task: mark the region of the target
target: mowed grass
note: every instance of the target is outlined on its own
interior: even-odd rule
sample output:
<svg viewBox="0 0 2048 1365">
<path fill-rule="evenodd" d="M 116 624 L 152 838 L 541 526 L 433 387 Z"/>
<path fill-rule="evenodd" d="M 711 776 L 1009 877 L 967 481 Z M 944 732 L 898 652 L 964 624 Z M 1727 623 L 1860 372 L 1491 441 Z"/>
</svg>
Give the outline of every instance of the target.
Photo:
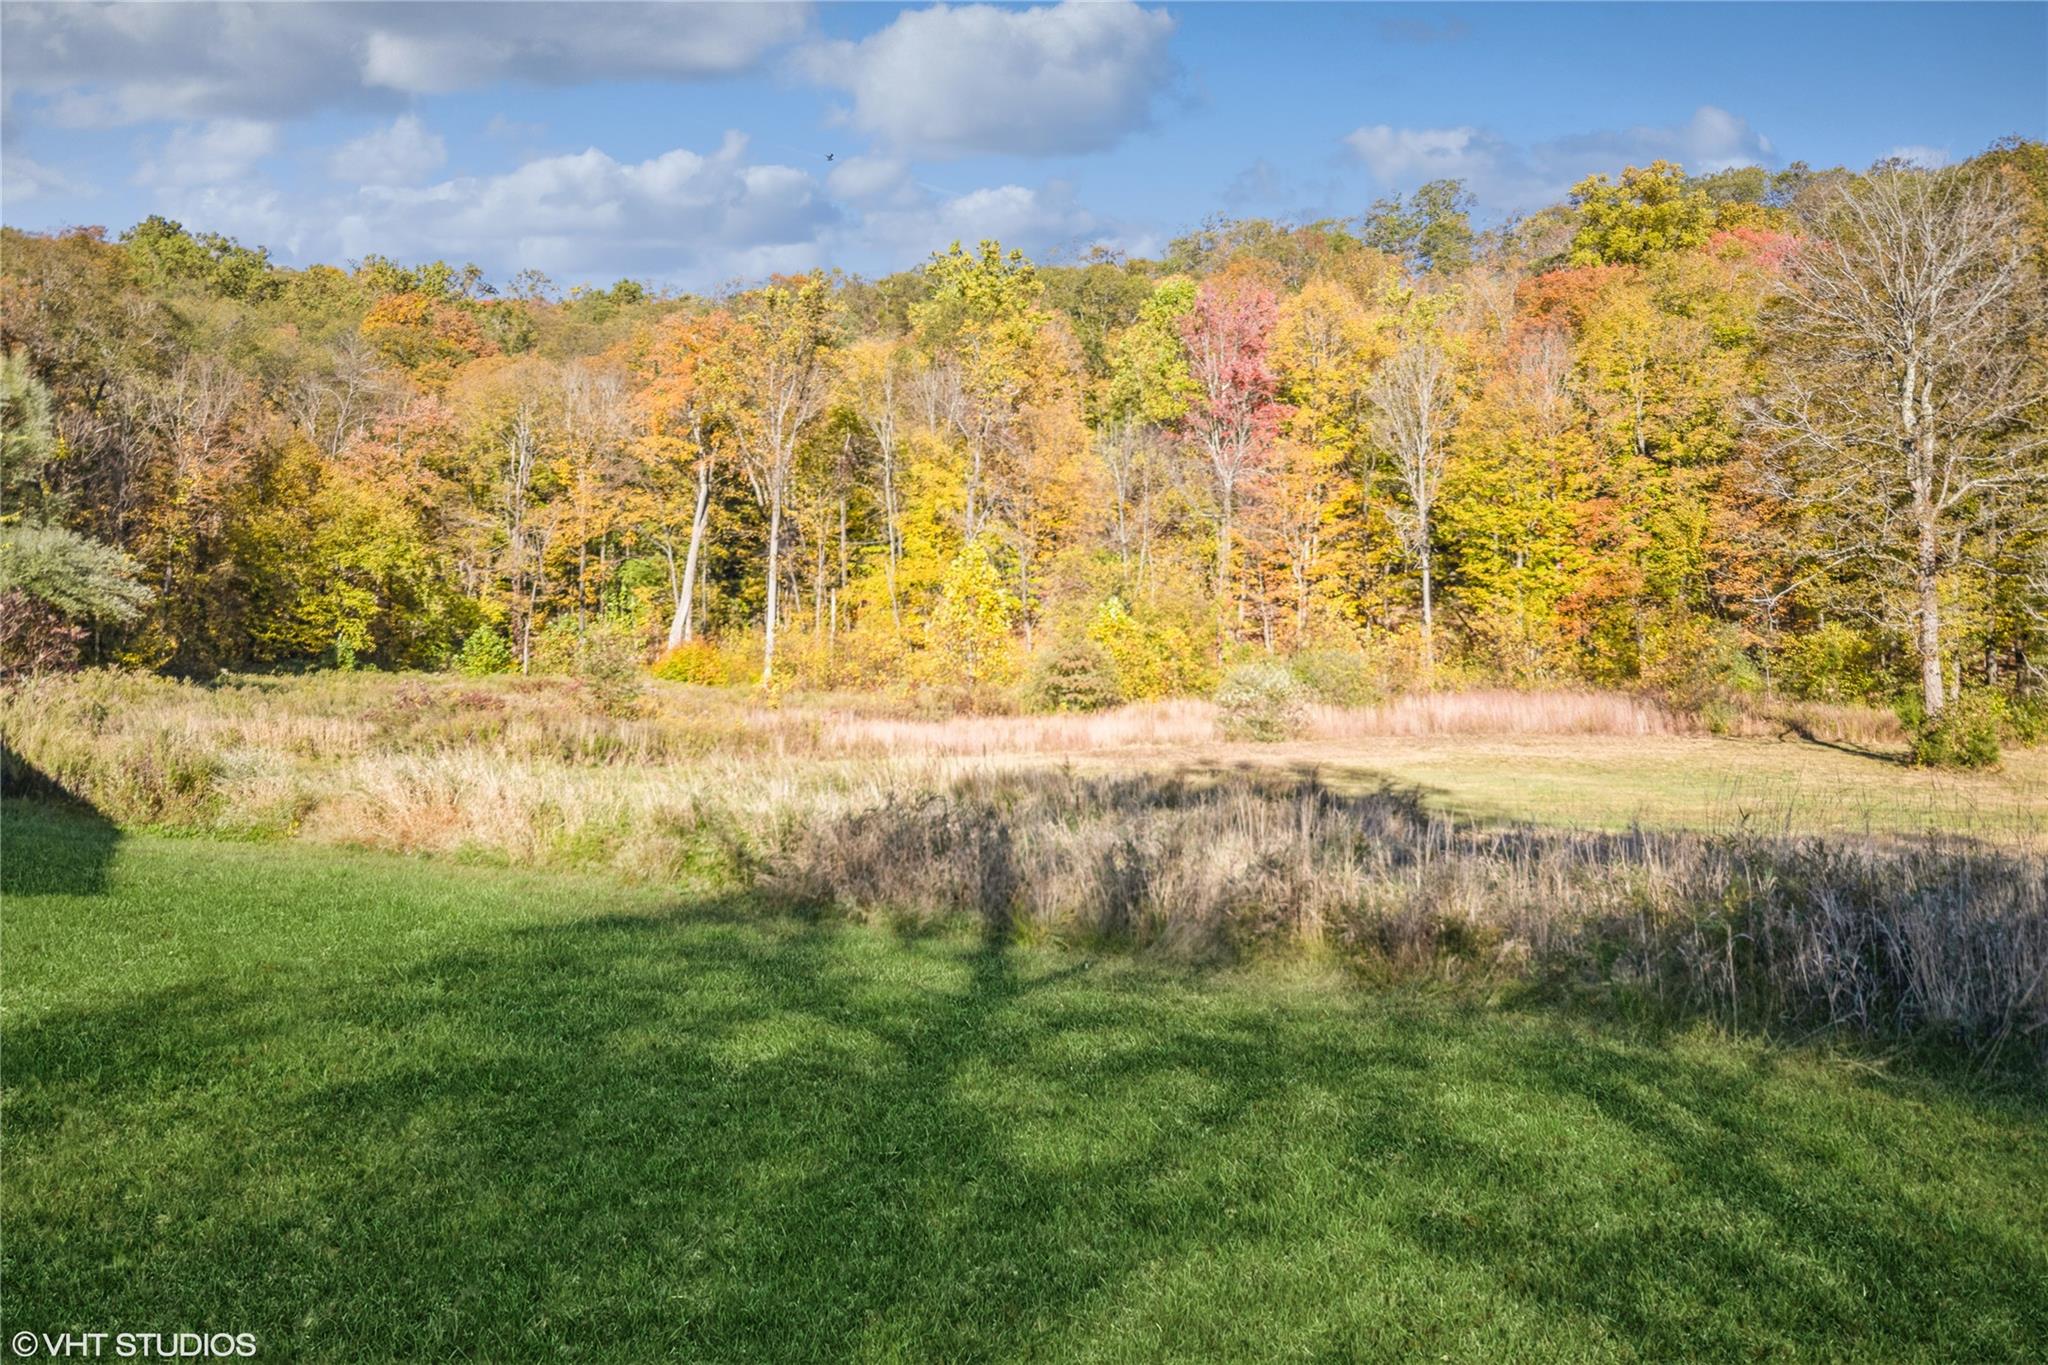
<svg viewBox="0 0 2048 1365">
<path fill-rule="evenodd" d="M 1368 992 L 1312 969 L 1200 975 L 1139 960 L 803 920 L 744 903 L 690 903 L 613 883 L 298 846 L 119 837 L 108 825 L 27 803 L 4 807 L 5 918 L 0 928 L 0 1332 L 248 1330 L 267 1359 L 821 1359 L 2036 1360 L 2048 1346 L 2048 1099 L 1693 1031 L 1661 1035 L 1423 990 Z"/>
<path fill-rule="evenodd" d="M 1592 829 L 1657 828 L 1788 833 L 1963 834 L 1985 839 L 2033 841 L 2048 837 L 2048 748 L 2009 749 L 1996 772 L 1952 772 L 1908 766 L 1898 754 L 1790 739 L 1664 736 L 1458 736 L 1376 738 L 1187 750 L 1177 761 L 1200 769 L 1267 766 L 1313 769 L 1335 789 L 1367 790 L 1385 783 L 1415 790 L 1426 804 L 1461 818 Z"/>
</svg>

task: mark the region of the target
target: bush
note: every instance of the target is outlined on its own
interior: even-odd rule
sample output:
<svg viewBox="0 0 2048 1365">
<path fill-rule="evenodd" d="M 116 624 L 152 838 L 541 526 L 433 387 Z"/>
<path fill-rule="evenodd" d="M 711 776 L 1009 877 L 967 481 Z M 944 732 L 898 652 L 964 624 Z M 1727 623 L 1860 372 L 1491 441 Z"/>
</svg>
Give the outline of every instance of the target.
<svg viewBox="0 0 2048 1365">
<path fill-rule="evenodd" d="M 1090 639 L 1069 637 L 1055 642 L 1036 662 L 1027 690 L 1027 700 L 1032 710 L 1047 712 L 1090 712 L 1119 705 L 1123 699 L 1113 660 L 1102 646 Z"/>
<path fill-rule="evenodd" d="M 478 677 L 510 672 L 513 661 L 510 649 L 502 634 L 491 626 L 480 626 L 468 636 L 453 662 L 454 669 L 467 676 Z"/>
<path fill-rule="evenodd" d="M 638 715 L 642 708 L 644 686 L 639 645 L 630 630 L 622 625 L 604 623 L 592 627 L 584 639 L 577 664 L 577 674 L 594 709 L 607 717 L 624 718 Z"/>
<path fill-rule="evenodd" d="M 1713 702 L 1729 703 L 1739 696 L 1757 693 L 1761 688 L 1761 674 L 1745 650 L 1739 633 L 1732 627 L 1689 612 L 1673 611 L 1646 624 L 1645 645 L 1640 660 L 1640 683 L 1652 693 L 1681 710 L 1699 712 Z"/>
<path fill-rule="evenodd" d="M 650 668 L 652 676 L 665 681 L 722 687 L 730 681 L 726 661 L 716 645 L 701 639 L 687 642 L 663 653 Z"/>
<path fill-rule="evenodd" d="M 909 665 L 908 653 L 900 636 L 885 622 L 879 625 L 867 624 L 833 631 L 793 630 L 778 637 L 775 677 L 783 683 L 805 690 L 877 692 L 904 681 Z M 759 655 L 751 652 L 728 656 L 728 681 L 751 682 L 758 676 Z M 941 682 L 951 679 L 950 667 L 935 654 L 922 661 L 933 666 Z"/>
<path fill-rule="evenodd" d="M 1914 730 L 1912 756 L 1916 765 L 1978 770 L 1995 766 L 2000 758 L 2000 735 L 2004 708 L 1996 695 L 1970 691 L 1952 701 L 1934 716 L 1922 718 Z"/>
<path fill-rule="evenodd" d="M 2038 697 L 2015 698 L 2007 703 L 2005 719 L 2008 734 L 2014 743 L 2023 747 L 2037 745 L 2048 739 L 2048 701 Z"/>
<path fill-rule="evenodd" d="M 532 635 L 530 646 L 529 669 L 535 675 L 573 676 L 580 672 L 583 652 L 583 643 L 574 616 L 565 614 L 553 618 Z"/>
<path fill-rule="evenodd" d="M 1148 612 L 1144 617 L 1134 615 L 1120 598 L 1112 596 L 1101 605 L 1087 629 L 1089 638 L 1104 649 L 1112 661 L 1120 696 L 1127 701 L 1141 701 L 1173 696 L 1198 694 L 1213 685 L 1214 675 L 1206 661 L 1213 651 L 1213 637 L 1206 639 L 1189 621 Z"/>
<path fill-rule="evenodd" d="M 1268 742 L 1290 739 L 1301 731 L 1303 719 L 1303 691 L 1288 669 L 1276 663 L 1263 661 L 1240 665 L 1229 672 L 1213 696 L 1218 709 L 1218 729 L 1226 739 Z"/>
<path fill-rule="evenodd" d="M 1864 699 L 1883 693 L 1880 664 L 1875 650 L 1864 636 L 1840 622 L 1828 622 L 1789 641 L 1781 652 L 1779 663 L 1780 680 L 1786 691 L 1796 698 L 1840 704 Z"/>
<path fill-rule="evenodd" d="M 1303 691 L 1313 700 L 1334 706 L 1359 707 L 1375 704 L 1384 698 L 1386 690 L 1379 672 L 1363 653 L 1354 650 L 1327 649 L 1307 651 L 1296 655 L 1288 661 L 1288 668 Z"/>
</svg>

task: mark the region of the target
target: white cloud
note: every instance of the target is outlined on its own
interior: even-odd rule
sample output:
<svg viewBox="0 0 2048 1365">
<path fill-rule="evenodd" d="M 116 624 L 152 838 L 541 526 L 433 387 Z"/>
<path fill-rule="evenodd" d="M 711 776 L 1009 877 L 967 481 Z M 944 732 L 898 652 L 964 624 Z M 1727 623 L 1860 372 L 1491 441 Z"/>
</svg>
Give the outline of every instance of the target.
<svg viewBox="0 0 2048 1365">
<path fill-rule="evenodd" d="M 407 184 L 419 181 L 441 167 L 447 159 L 444 138 L 429 131 L 417 116 L 409 114 L 398 117 L 390 126 L 374 130 L 337 148 L 328 158 L 327 167 L 331 178 L 355 184 Z"/>
<path fill-rule="evenodd" d="M 1886 154 L 1887 158 L 1903 161 L 1928 169 L 1939 169 L 1949 164 L 1951 157 L 1947 149 L 1917 144 L 1895 146 Z"/>
<path fill-rule="evenodd" d="M 1165 11 L 1146 10 L 1128 0 L 1097 4 L 1068 2 L 1020 10 L 974 5 L 905 11 L 885 28 L 857 42 L 822 43 L 805 54 L 804 65 L 816 81 L 848 92 L 852 104 L 843 117 L 854 127 L 878 135 L 896 152 L 932 159 L 990 153 L 1049 155 L 1100 151 L 1149 121 L 1152 104 L 1175 76 L 1168 45 L 1176 23 Z"/>
<path fill-rule="evenodd" d="M 1362 127 L 1346 137 L 1345 142 L 1377 180 L 1391 185 L 1445 178 L 1469 178 L 1488 171 L 1513 158 L 1513 150 L 1496 136 L 1472 127 L 1409 129 L 1382 124 Z"/>
<path fill-rule="evenodd" d="M 717 150 L 704 155 L 681 147 L 641 162 L 621 162 L 597 149 L 535 159 L 501 175 L 459 177 L 421 186 L 366 185 L 336 221 L 335 246 L 347 258 L 373 251 L 399 256 L 474 259 L 504 271 L 530 265 L 568 278 L 588 271 L 644 273 L 668 277 L 722 272 L 734 254 L 812 244 L 837 215 L 810 173 L 784 166 L 746 164 L 746 139 L 729 133 Z"/>
<path fill-rule="evenodd" d="M 886 205 L 872 208 L 832 240 L 835 250 L 891 262 L 887 269 L 903 268 L 955 240 L 972 244 L 989 237 L 1041 257 L 1050 252 L 1074 252 L 1092 241 L 1121 236 L 1115 224 L 1108 224 L 1076 201 L 1070 184 L 1057 180 L 1040 187 L 1009 184 L 979 188 L 959 194 L 940 194 L 912 181 L 911 191 Z"/>
<path fill-rule="evenodd" d="M 1076 202 L 1070 186 L 1060 181 L 1039 190 L 1013 184 L 975 190 L 946 202 L 938 218 L 942 236 L 971 242 L 990 237 L 1012 244 L 1028 241 L 1039 242 L 1087 236 L 1101 226 L 1099 219 Z"/>
<path fill-rule="evenodd" d="M 730 74 L 755 66 L 773 49 L 800 39 L 810 26 L 807 4 L 646 4 L 599 13 L 572 2 L 480 6 L 450 3 L 156 4 L 71 5 L 10 1 L 0 12 L 0 76 L 11 89 L 48 97 L 53 120 L 75 126 L 110 126 L 161 119 L 287 118 L 334 106 L 389 106 L 395 94 L 438 93 L 508 80 L 541 85 L 565 85 L 609 79 L 688 80 Z"/>
<path fill-rule="evenodd" d="M 92 193 L 92 187 L 73 177 L 12 150 L 0 151 L 0 200 L 17 204 L 44 197 L 61 196 L 81 197 Z"/>
<path fill-rule="evenodd" d="M 887 157 L 856 156 L 837 162 L 827 177 L 833 195 L 856 201 L 876 201 L 915 196 L 917 191 L 911 179 L 909 166 L 903 160 Z"/>
<path fill-rule="evenodd" d="M 211 185 L 242 179 L 263 158 L 278 151 L 281 136 L 276 124 L 250 119 L 216 119 L 201 125 L 182 126 L 173 130 L 160 151 L 142 162 L 134 177 L 137 184 L 185 186 Z"/>
<path fill-rule="evenodd" d="M 696 289 L 826 265 L 873 273 L 907 268 L 956 239 L 971 243 L 990 236 L 1042 258 L 1078 255 L 1095 242 L 1132 248 L 1139 230 L 1090 211 L 1064 181 L 1000 184 L 953 192 L 914 178 L 910 164 L 887 157 L 854 157 L 834 164 L 828 176 L 790 165 L 753 162 L 746 137 L 730 132 L 711 149 L 676 148 L 636 162 L 597 149 L 531 158 L 496 174 L 414 174 L 443 155 L 436 137 L 415 120 L 403 118 L 332 151 L 329 167 L 338 177 L 326 190 L 288 190 L 246 162 L 270 142 L 263 128 L 226 121 L 178 130 L 177 149 L 185 174 L 158 173 L 149 205 L 199 231 L 217 231 L 272 248 L 280 261 L 345 263 L 374 252 L 404 260 L 475 261 L 500 280 L 525 267 L 541 268 L 565 285 L 631 276 Z"/>
<path fill-rule="evenodd" d="M 1381 185 L 1406 189 L 1429 179 L 1462 179 L 1485 207 L 1498 211 L 1524 211 L 1560 199 L 1576 181 L 1596 172 L 1616 173 L 1627 165 L 1643 165 L 1659 158 L 1681 162 L 1693 174 L 1707 174 L 1743 165 L 1770 164 L 1777 156 L 1769 139 L 1752 128 L 1745 119 L 1714 106 L 1701 106 L 1686 123 L 1666 126 L 1645 125 L 1523 144 L 1512 143 L 1494 131 L 1478 127 L 1400 128 L 1384 124 L 1361 127 L 1343 139 L 1347 147 Z"/>
</svg>

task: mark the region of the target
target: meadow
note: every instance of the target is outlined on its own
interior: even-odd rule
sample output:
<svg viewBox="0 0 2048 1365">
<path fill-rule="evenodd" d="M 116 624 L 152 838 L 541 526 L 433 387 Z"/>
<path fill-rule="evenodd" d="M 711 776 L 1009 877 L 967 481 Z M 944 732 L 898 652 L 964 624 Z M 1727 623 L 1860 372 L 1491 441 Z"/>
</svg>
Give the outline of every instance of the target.
<svg viewBox="0 0 2048 1365">
<path fill-rule="evenodd" d="M 2034 1359 L 2048 1333 L 2048 1117 L 2038 1091 L 1763 1043 L 1699 1025 L 1670 1029 L 1413 983 L 1369 992 L 1327 965 L 1197 970 L 1156 958 L 782 913 L 746 897 L 689 896 L 588 875 L 453 865 L 357 851 L 127 835 L 79 816 L 17 803 L 8 809 L 5 1330 L 203 1328 L 254 1333 L 264 1359 L 1385 1359 Z"/>
<path fill-rule="evenodd" d="M 1750 714 L 1713 735 L 1684 715 L 1623 695 L 1477 693 L 1311 713 L 1302 739 L 1226 743 L 1207 702 L 1169 702 L 1086 716 L 942 716 L 882 700 L 653 685 L 636 715 L 606 716 L 576 681 L 330 674 L 188 682 L 92 672 L 17 684 L 2 699 L 10 795 L 0 819 L 5 895 L 0 1330 L 249 1330 L 268 1359 L 907 1359 L 2035 1359 L 2048 1338 L 2048 763 L 2022 748 L 1989 773 L 1913 769 L 1889 717 L 1844 709 Z"/>
</svg>

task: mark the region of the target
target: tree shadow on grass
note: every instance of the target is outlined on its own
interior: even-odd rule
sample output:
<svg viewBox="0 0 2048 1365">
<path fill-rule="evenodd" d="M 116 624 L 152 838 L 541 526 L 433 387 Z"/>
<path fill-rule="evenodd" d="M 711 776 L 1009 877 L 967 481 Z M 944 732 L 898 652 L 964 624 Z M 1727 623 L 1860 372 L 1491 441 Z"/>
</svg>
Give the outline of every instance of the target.
<svg viewBox="0 0 2048 1365">
<path fill-rule="evenodd" d="M 1640 1154 L 1620 1195 L 1561 1211 L 1549 1234 L 1576 1240 L 1574 1254 L 1557 1266 L 1535 1267 L 1505 1258 L 1480 1221 L 1417 1220 L 1410 1235 L 1435 1255 L 1468 1260 L 1510 1278 L 1521 1294 L 1556 1311 L 1592 1317 L 1647 1358 L 1734 1358 L 1764 1353 L 1760 1339 L 1789 1354 L 2035 1360 L 2048 1334 L 2048 1242 L 2038 1208 L 2005 1224 L 1953 1224 L 1939 1179 L 1911 1196 L 1856 1179 L 1855 1170 L 1901 1144 L 1896 1133 L 1805 1125 L 1770 1079 L 1771 1067 L 1693 1066 L 1672 1050 L 1633 1048 L 1579 1032 L 1532 1031 L 1499 1057 L 1533 1102 L 1550 1102 L 1584 1116 L 1584 1127 L 1616 1133 Z M 1670 1206 L 1710 1211 L 1706 1218 L 1647 1218 L 1629 1208 L 1644 1188 L 1659 1189 Z M 1983 1294 L 1966 1321 L 1934 1309 L 1927 1295 Z M 2039 1135 L 2041 1114 L 2024 1106 L 2005 1111 L 2014 1133 Z"/>
<path fill-rule="evenodd" d="M 105 891 L 107 873 L 120 838 L 119 829 L 97 808 L 7 746 L 0 744 L 0 896 L 65 894 L 94 896 Z"/>
<path fill-rule="evenodd" d="M 1818 734 L 1805 721 L 1794 718 L 1783 722 L 1785 728 L 1780 738 L 1790 735 L 1802 742 L 1852 756 L 1902 768 L 1913 767 L 1911 755 L 1907 753 L 1880 750 L 1844 741 L 1826 739 Z"/>
<path fill-rule="evenodd" d="M 1753 1077 L 1729 1076 L 1664 1050 L 1584 1040 L 1508 1016 L 1474 1032 L 1454 1014 L 1374 1001 L 1306 1007 L 1189 978 L 1012 949 L 1002 935 L 910 941 L 723 901 L 668 914 L 618 914 L 517 930 L 380 971 L 246 984 L 203 982 L 45 1015 L 8 1033 L 8 1328 L 172 1322 L 256 1333 L 267 1358 L 802 1360 L 860 1358 L 1411 1356 L 1427 1337 L 1403 1305 L 1456 1326 L 1460 1357 L 1583 1353 L 1586 1341 L 1634 1342 L 1649 1356 L 1723 1352 L 1741 1320 L 1792 1343 L 1855 1327 L 1853 1304 L 1878 1293 L 1863 1341 L 1992 1359 L 2014 1327 L 1973 1318 L 1987 1274 L 2005 1303 L 2048 1302 L 2048 1270 L 2002 1233 L 1889 1188 L 1801 1187 L 1882 1137 L 1843 1135 L 1843 1151 L 1774 1126 Z M 1557 1155 L 1520 1149 L 1519 1111 L 1546 1107 L 1624 1147 L 1615 1178 L 1674 1177 L 1604 1207 L 1634 1231 L 1557 1202 Z"/>
</svg>

